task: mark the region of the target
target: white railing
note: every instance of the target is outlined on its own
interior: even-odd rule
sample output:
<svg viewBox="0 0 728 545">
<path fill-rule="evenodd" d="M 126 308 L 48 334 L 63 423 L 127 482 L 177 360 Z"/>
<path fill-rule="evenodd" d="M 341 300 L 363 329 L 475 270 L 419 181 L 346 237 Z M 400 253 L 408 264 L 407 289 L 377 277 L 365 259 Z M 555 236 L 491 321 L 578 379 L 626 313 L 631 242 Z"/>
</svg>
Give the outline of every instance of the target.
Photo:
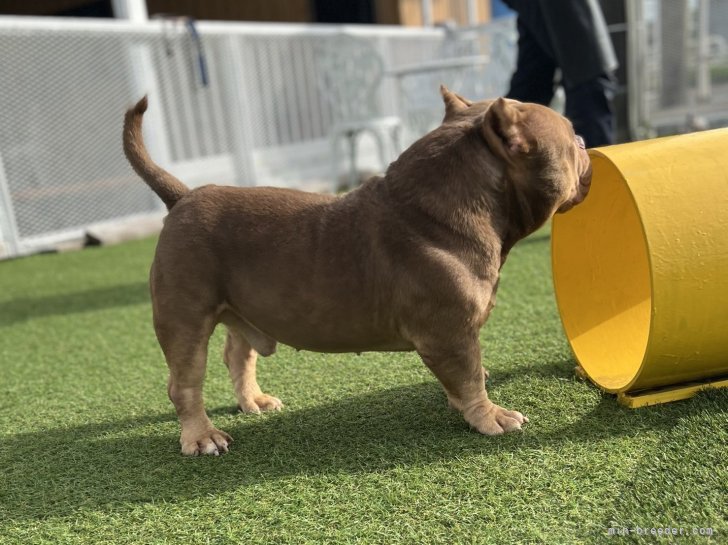
<svg viewBox="0 0 728 545">
<path fill-rule="evenodd" d="M 202 80 L 195 42 L 184 24 L 160 21 L 141 24 L 119 21 L 0 17 L 0 258 L 37 251 L 64 239 L 80 238 L 93 226 L 162 214 L 158 198 L 129 170 L 120 146 L 123 111 L 146 92 L 151 105 L 145 120 L 146 139 L 153 157 L 192 187 L 205 183 L 284 186 L 318 190 L 334 190 L 331 164 L 347 156 L 332 157 L 329 135 L 336 114 L 320 90 L 319 46 L 345 32 L 367 40 L 384 60 L 386 75 L 375 98 L 379 115 L 400 116 L 406 128 L 404 144 L 428 129 L 442 115 L 438 87 L 441 82 L 466 95 L 481 98 L 505 94 L 515 55 L 515 32 L 512 18 L 476 29 L 445 30 L 374 26 L 286 25 L 204 22 L 197 24 L 206 68 L 206 86 Z M 711 0 L 630 0 L 628 24 L 629 115 L 632 138 L 728 124 L 728 26 L 728 3 Z M 358 165 L 367 172 L 381 169 L 374 141 L 361 141 Z M 683 9 L 678 28 L 670 28 L 675 9 Z"/>
<path fill-rule="evenodd" d="M 489 94 L 504 94 L 515 50 L 512 19 L 479 30 L 477 54 L 495 61 L 473 65 L 470 79 L 461 68 L 430 73 L 415 98 L 402 91 L 404 83 L 396 75 L 397 68 L 449 57 L 447 44 L 454 36 L 441 29 L 411 29 L 375 26 L 288 25 L 200 22 L 197 26 L 206 71 L 204 83 L 196 43 L 185 25 L 164 20 L 141 24 L 117 21 L 0 17 L 0 257 L 33 252 L 59 240 L 80 237 L 92 225 L 162 213 L 159 201 L 127 166 L 121 147 L 121 124 L 124 110 L 147 92 L 151 106 L 145 120 L 146 139 L 153 158 L 193 187 L 205 183 L 245 185 L 276 185 L 320 190 L 333 189 L 336 181 L 330 179 L 332 158 L 327 137 L 333 122 L 331 106 L 320 93 L 317 47 L 344 32 L 369 40 L 386 64 L 387 73 L 376 96 L 379 113 L 407 118 L 409 109 L 430 108 L 433 121 L 441 115 L 437 83 L 490 82 Z M 373 142 L 361 142 L 359 165 L 368 170 L 381 169 Z M 410 140 L 423 130 L 420 122 L 414 132 L 411 127 L 404 141 Z M 500 36 L 497 47 L 492 36 Z M 482 92 L 482 85 L 470 92 Z"/>
</svg>

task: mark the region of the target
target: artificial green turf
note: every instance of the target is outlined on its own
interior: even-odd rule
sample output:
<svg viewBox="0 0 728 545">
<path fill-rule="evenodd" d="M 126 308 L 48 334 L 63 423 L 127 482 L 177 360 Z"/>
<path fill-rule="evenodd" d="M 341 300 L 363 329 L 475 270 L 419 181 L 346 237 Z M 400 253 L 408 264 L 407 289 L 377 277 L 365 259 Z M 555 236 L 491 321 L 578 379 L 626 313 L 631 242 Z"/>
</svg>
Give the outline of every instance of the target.
<svg viewBox="0 0 728 545">
<path fill-rule="evenodd" d="M 155 240 L 66 254 L 38 256 L 0 263 L 0 543 L 247 543 L 491 543 L 496 544 L 645 542 L 728 543 L 728 425 L 728 392 L 711 392 L 684 402 L 638 410 L 623 409 L 613 398 L 574 378 L 572 358 L 560 327 L 550 280 L 547 233 L 541 232 L 517 246 L 504 270 L 496 309 L 482 335 L 490 395 L 496 402 L 529 415 L 530 422 L 522 433 L 489 439 L 470 431 L 459 415 L 449 410 L 439 386 L 414 354 L 321 355 L 282 348 L 259 365 L 259 380 L 264 389 L 284 400 L 283 412 L 260 416 L 238 414 L 221 355 L 223 336 L 219 330 L 211 344 L 205 395 L 214 422 L 236 439 L 229 455 L 186 459 L 179 454 L 178 425 L 166 392 L 166 369 L 152 329 L 146 280 Z M 607 537 L 609 527 L 712 527 L 714 537 Z"/>
</svg>

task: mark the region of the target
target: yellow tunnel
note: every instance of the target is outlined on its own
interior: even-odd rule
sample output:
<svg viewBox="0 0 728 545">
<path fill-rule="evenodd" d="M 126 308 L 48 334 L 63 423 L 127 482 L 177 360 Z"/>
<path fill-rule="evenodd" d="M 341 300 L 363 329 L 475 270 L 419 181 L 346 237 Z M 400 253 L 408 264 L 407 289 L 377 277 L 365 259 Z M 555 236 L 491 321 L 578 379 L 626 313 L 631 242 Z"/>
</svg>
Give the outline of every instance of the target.
<svg viewBox="0 0 728 545">
<path fill-rule="evenodd" d="M 728 386 L 728 128 L 589 150 L 593 166 L 592 188 L 584 202 L 566 213 L 555 215 L 552 225 L 552 263 L 555 292 L 563 326 L 576 359 L 593 382 L 603 390 L 619 394 L 620 401 L 632 407 L 687 398 L 705 386 Z"/>
</svg>

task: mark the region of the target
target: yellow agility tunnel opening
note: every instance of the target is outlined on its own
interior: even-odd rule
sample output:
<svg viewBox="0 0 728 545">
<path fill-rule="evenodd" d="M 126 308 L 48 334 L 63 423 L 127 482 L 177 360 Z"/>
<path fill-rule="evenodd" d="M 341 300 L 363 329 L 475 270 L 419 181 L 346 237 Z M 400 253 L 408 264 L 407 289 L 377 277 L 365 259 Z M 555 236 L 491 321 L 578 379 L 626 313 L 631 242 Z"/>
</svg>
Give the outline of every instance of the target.
<svg viewBox="0 0 728 545">
<path fill-rule="evenodd" d="M 563 214 L 555 215 L 552 225 L 552 265 L 555 292 L 563 326 L 576 359 L 596 386 L 619 395 L 620 401 L 633 407 L 687 398 L 705 387 L 728 387 L 728 218 L 728 128 L 683 135 L 635 142 L 589 150 L 593 168 L 592 188 L 584 202 Z"/>
<path fill-rule="evenodd" d="M 645 360 L 650 332 L 652 300 L 649 254 L 644 230 L 635 200 L 623 175 L 611 161 L 597 151 L 591 150 L 593 173 L 592 189 L 584 202 L 565 214 L 556 214 L 552 224 L 552 270 L 557 301 L 564 329 L 576 358 L 592 381 L 608 392 L 621 392 L 629 389 L 639 375 Z"/>
</svg>

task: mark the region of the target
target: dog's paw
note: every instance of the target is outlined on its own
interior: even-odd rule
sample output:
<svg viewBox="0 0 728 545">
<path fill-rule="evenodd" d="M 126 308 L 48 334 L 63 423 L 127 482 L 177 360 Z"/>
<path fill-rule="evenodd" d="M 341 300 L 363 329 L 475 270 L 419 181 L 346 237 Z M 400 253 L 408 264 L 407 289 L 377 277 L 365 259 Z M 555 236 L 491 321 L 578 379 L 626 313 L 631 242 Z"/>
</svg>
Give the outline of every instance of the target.
<svg viewBox="0 0 728 545">
<path fill-rule="evenodd" d="M 223 453 L 227 453 L 229 449 L 229 444 L 234 441 L 230 435 L 223 431 L 212 428 L 193 436 L 188 436 L 183 433 L 180 441 L 182 454 L 191 456 L 204 455 L 212 455 L 217 456 Z"/>
<path fill-rule="evenodd" d="M 241 412 L 258 414 L 264 411 L 280 411 L 283 406 L 281 399 L 262 393 L 257 395 L 241 399 L 239 402 L 239 408 Z"/>
<path fill-rule="evenodd" d="M 480 404 L 466 411 L 465 418 L 467 422 L 481 434 L 490 435 L 498 435 L 513 431 L 520 431 L 522 425 L 528 422 L 528 418 L 519 412 L 507 410 L 495 404 L 489 402 Z"/>
</svg>

